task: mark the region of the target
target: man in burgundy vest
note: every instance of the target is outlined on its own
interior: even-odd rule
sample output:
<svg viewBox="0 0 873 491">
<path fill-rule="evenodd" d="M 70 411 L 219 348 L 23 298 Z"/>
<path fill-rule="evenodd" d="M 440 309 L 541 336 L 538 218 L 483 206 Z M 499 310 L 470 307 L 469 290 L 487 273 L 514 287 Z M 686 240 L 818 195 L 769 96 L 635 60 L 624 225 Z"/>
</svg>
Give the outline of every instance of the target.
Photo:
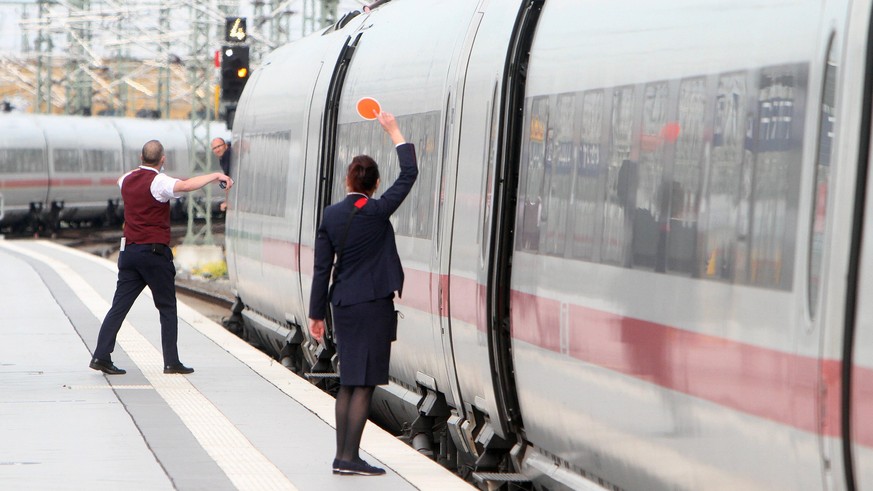
<svg viewBox="0 0 873 491">
<path fill-rule="evenodd" d="M 142 152 L 142 166 L 118 179 L 124 205 L 124 236 L 118 260 L 118 279 L 112 305 L 102 324 L 90 368 L 112 375 L 123 374 L 127 372 L 115 366 L 111 360 L 118 332 L 127 314 L 141 291 L 148 285 L 160 314 L 164 374 L 187 374 L 195 371 L 180 362 L 177 347 L 178 323 L 174 276 L 176 272 L 170 247 L 170 199 L 180 197 L 184 193 L 197 190 L 216 181 L 224 183 L 229 190 L 234 182 L 220 171 L 183 180 L 172 178 L 160 172 L 165 162 L 164 148 L 158 140 L 151 140 L 144 145 Z"/>
</svg>

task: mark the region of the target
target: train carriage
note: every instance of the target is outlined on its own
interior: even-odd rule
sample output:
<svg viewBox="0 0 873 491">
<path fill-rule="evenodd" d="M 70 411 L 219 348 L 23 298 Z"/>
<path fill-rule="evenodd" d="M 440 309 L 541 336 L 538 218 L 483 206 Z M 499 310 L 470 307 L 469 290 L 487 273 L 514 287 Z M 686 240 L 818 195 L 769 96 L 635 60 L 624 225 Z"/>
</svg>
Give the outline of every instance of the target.
<svg viewBox="0 0 873 491">
<path fill-rule="evenodd" d="M 77 117 L 62 119 L 51 117 L 37 117 L 46 137 L 46 147 L 49 175 L 49 190 L 46 202 L 51 208 L 52 216 L 67 221 L 90 221 L 105 216 L 110 203 L 118 203 L 120 199 L 120 190 L 117 185 L 117 179 L 123 172 L 122 143 L 116 130 L 110 121 L 97 118 Z M 74 206 L 66 207 L 67 202 Z"/>
<path fill-rule="evenodd" d="M 323 32 L 276 50 L 254 74 L 242 95 L 233 137 L 238 149 L 227 235 L 229 268 L 246 329 L 301 371 L 336 368 L 330 345 L 317 345 L 305 330 L 314 233 L 323 207 L 343 198 L 342 177 L 350 156 L 366 152 L 379 161 L 386 184 L 397 172 L 390 142 L 354 112 L 361 96 L 373 96 L 394 114 L 418 152 L 421 174 L 411 195 L 392 219 L 407 281 L 398 305 L 403 317 L 391 361 L 391 382 L 380 390 L 373 410 L 384 423 L 409 430 L 415 442 L 452 465 L 477 470 L 483 482 L 521 474 L 539 488 L 583 488 L 596 481 L 616 489 L 857 489 L 873 483 L 869 413 L 873 392 L 870 313 L 861 298 L 871 287 L 867 193 L 873 84 L 870 68 L 871 3 L 844 1 L 637 1 L 609 4 L 563 0 L 507 2 L 431 1 L 424 17 L 415 1 L 394 0 L 366 14 L 349 15 Z"/>
<path fill-rule="evenodd" d="M 123 206 L 117 182 L 120 175 L 139 166 L 143 144 L 152 139 L 160 140 L 164 146 L 167 159 L 164 171 L 175 177 L 188 178 L 195 174 L 192 164 L 192 129 L 189 121 L 42 115 L 5 114 L 0 119 L 3 134 L 0 141 L 0 226 L 19 231 L 29 229 L 36 232 L 42 229 L 57 230 L 61 222 L 77 224 L 115 225 L 123 218 Z M 231 135 L 224 123 L 213 122 L 208 125 L 208 137 L 230 139 Z M 217 162 L 208 150 L 200 150 L 210 169 L 218 169 Z M 225 198 L 224 193 L 213 193 L 211 209 L 216 212 Z M 175 217 L 180 218 L 187 213 L 184 200 L 175 200 Z"/>
<path fill-rule="evenodd" d="M 46 202 L 48 191 L 48 170 L 46 160 L 46 142 L 42 129 L 35 119 L 31 117 L 18 118 L 0 117 L 0 171 L 0 209 L 2 213 L 1 222 L 19 227 L 25 226 L 28 218 L 35 210 L 31 209 L 38 204 L 42 209 L 42 204 Z"/>
</svg>

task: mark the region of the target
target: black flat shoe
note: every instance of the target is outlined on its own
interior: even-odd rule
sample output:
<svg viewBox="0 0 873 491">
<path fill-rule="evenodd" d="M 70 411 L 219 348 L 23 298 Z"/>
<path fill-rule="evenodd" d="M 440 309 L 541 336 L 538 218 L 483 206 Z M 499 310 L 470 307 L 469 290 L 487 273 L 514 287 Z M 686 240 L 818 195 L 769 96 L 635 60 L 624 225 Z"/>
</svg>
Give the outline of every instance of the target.
<svg viewBox="0 0 873 491">
<path fill-rule="evenodd" d="M 93 358 L 88 366 L 92 369 L 97 370 L 109 375 L 118 375 L 125 374 L 126 370 L 118 368 L 110 361 L 101 360 L 96 358 Z"/>
<path fill-rule="evenodd" d="M 176 365 L 169 365 L 164 367 L 163 374 L 189 374 L 194 372 L 194 368 L 187 367 L 180 363 Z"/>
<path fill-rule="evenodd" d="M 349 475 L 374 476 L 383 475 L 387 472 L 381 468 L 373 466 L 362 460 L 354 461 L 353 462 L 337 460 L 334 467 L 334 474 Z"/>
</svg>

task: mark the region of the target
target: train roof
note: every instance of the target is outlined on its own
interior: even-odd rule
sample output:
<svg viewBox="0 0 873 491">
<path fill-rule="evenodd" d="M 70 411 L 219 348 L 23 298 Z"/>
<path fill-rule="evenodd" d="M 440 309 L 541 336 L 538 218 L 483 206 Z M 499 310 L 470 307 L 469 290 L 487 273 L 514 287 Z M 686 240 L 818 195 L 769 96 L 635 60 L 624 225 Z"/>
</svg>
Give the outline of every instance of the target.
<svg viewBox="0 0 873 491">
<path fill-rule="evenodd" d="M 44 134 L 41 127 L 34 116 L 23 114 L 4 114 L 0 119 L 0 147 L 9 148 L 45 148 L 46 143 Z"/>
</svg>

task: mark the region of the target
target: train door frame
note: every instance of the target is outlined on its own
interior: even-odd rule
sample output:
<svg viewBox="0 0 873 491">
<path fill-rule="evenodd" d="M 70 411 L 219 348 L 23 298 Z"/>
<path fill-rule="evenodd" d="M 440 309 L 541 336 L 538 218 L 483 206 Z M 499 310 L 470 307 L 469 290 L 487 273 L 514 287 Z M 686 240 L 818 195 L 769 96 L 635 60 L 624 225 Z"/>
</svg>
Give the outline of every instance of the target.
<svg viewBox="0 0 873 491">
<path fill-rule="evenodd" d="M 496 162 L 498 166 L 496 170 L 492 221 L 490 235 L 491 248 L 488 268 L 487 309 L 489 317 L 488 342 L 492 352 L 491 360 L 497 406 L 510 432 L 514 433 L 520 440 L 524 438 L 523 422 L 515 382 L 512 342 L 510 302 L 511 296 L 511 266 L 515 239 L 514 235 L 521 149 L 520 143 L 524 122 L 524 111 L 526 75 L 530 52 L 544 0 L 527 0 L 520 8 L 507 55 L 502 86 Z"/>
<path fill-rule="evenodd" d="M 363 33 L 359 31 L 354 37 L 348 36 L 337 56 L 326 91 L 326 97 L 324 106 L 314 104 L 318 94 L 314 90 L 310 101 L 309 116 L 310 125 L 313 120 L 313 112 L 321 107 L 325 108 L 320 117 L 319 146 L 317 156 L 318 163 L 316 172 L 317 184 L 313 202 L 313 234 L 317 229 L 323 217 L 324 209 L 332 203 L 332 188 L 334 180 L 334 161 L 336 153 L 339 104 L 347 72 Z M 307 351 L 307 362 L 311 365 L 313 372 L 338 372 L 338 357 L 332 341 L 334 337 L 333 332 L 331 309 L 327 309 L 325 321 L 326 330 L 325 343 L 312 343 Z M 302 220 L 297 242 L 302 244 L 303 225 Z M 320 82 L 324 67 L 321 66 L 317 77 Z M 304 291 L 301 283 L 301 292 Z"/>
<path fill-rule="evenodd" d="M 364 33 L 359 31 L 352 41 L 351 35 L 347 38 L 337 58 L 327 91 L 326 109 L 322 116 L 321 139 L 321 145 L 319 155 L 319 178 L 315 204 L 315 221 L 316 227 L 320 224 L 324 209 L 331 204 L 331 194 L 334 177 L 334 158 L 336 153 L 339 104 L 347 72 L 357 47 Z"/>
<path fill-rule="evenodd" d="M 446 93 L 446 109 L 443 129 L 444 141 L 437 192 L 441 198 L 441 204 L 437 207 L 436 226 L 435 255 L 431 269 L 438 272 L 437 290 L 436 307 L 433 311 L 439 313 L 440 333 L 445 362 L 446 379 L 450 381 L 450 390 L 458 413 L 466 419 L 470 419 L 468 404 L 472 402 L 463 399 L 460 387 L 453 343 L 451 319 L 451 281 L 452 269 L 451 265 L 455 218 L 458 166 L 460 161 L 459 142 L 462 132 L 462 117 L 465 100 L 464 92 L 467 69 L 475 41 L 484 13 L 479 9 L 473 16 L 458 54 L 453 61 L 453 70 L 450 76 Z"/>
<path fill-rule="evenodd" d="M 873 461 L 856 461 L 853 404 L 858 401 L 853 397 L 857 335 L 863 322 L 861 315 L 869 315 L 860 299 L 865 285 L 864 263 L 869 261 L 869 244 L 864 252 L 865 237 L 871 230 L 865 230 L 866 191 L 870 184 L 869 162 L 873 156 L 873 57 L 873 15 L 871 2 L 846 2 L 826 2 L 829 9 L 823 12 L 819 64 L 833 59 L 837 63 L 834 123 L 831 162 L 837 164 L 831 170 L 827 201 L 828 213 L 825 231 L 819 292 L 810 291 L 811 278 L 807 277 L 803 298 L 808 317 L 820 330 L 818 387 L 819 409 L 819 436 L 824 489 L 856 490 L 865 463 L 869 475 Z M 810 235 L 814 232 L 818 202 L 810 205 Z M 817 192 L 817 177 L 813 177 L 804 192 Z M 806 264 L 810 264 L 813 244 L 811 236 Z M 816 128 L 818 139 L 827 128 Z M 818 301 L 814 316 L 812 301 Z M 825 102 L 823 81 L 821 103 Z M 835 57 L 831 51 L 832 46 L 838 49 Z M 820 151 L 820 140 L 814 150 Z"/>
<path fill-rule="evenodd" d="M 831 441 L 827 428 L 840 424 L 835 422 L 838 417 L 828 405 L 828 396 L 836 369 L 827 349 L 829 335 L 827 321 L 830 316 L 826 298 L 839 292 L 830 292 L 822 282 L 830 270 L 836 268 L 828 256 L 839 257 L 833 242 L 839 240 L 838 232 L 845 229 L 833 227 L 835 202 L 831 196 L 836 185 L 836 176 L 848 170 L 834 158 L 834 127 L 835 109 L 834 100 L 828 101 L 828 91 L 833 99 L 840 96 L 841 88 L 837 82 L 844 62 L 842 54 L 845 30 L 832 26 L 823 30 L 817 42 L 820 51 L 813 60 L 809 74 L 810 94 L 810 115 L 815 115 L 815 126 L 810 132 L 815 141 L 810 162 L 813 168 L 809 182 L 800 188 L 801 202 L 808 200 L 807 216 L 806 251 L 799 259 L 797 296 L 798 308 L 801 313 L 799 324 L 794 332 L 793 347 L 796 353 L 815 352 L 819 359 L 816 381 L 820 407 L 818 441 L 821 474 L 823 482 L 833 481 L 834 462 L 838 460 L 839 444 Z M 829 153 L 824 158 L 821 151 L 826 148 Z M 820 181 L 827 170 L 826 181 Z M 830 112 L 824 108 L 829 103 Z M 829 114 L 833 119 L 827 121 Z M 803 169 L 804 174 L 810 171 Z"/>
<path fill-rule="evenodd" d="M 869 205 L 866 194 L 871 184 L 870 162 L 873 158 L 873 72 L 873 14 L 869 2 L 861 2 L 861 7 L 852 2 L 852 7 L 858 10 L 867 7 L 861 12 L 852 12 L 846 30 L 846 36 L 844 60 L 849 60 L 849 53 L 863 41 L 863 56 L 861 72 L 863 76 L 862 102 L 857 147 L 856 175 L 853 180 L 854 193 L 851 204 L 851 238 L 848 249 L 848 262 L 845 280 L 846 289 L 842 333 L 842 350 L 840 378 L 840 412 L 843 465 L 846 490 L 853 491 L 864 484 L 857 481 L 867 470 L 868 476 L 873 464 L 868 457 L 862 461 L 854 448 L 861 445 L 855 442 L 856 433 L 854 404 L 858 402 L 855 383 L 857 349 L 859 337 L 865 333 L 858 331 L 862 311 L 861 290 L 864 285 L 862 273 L 865 259 L 869 262 L 870 246 L 864 247 L 865 239 L 869 244 L 870 238 L 865 236 L 873 231 L 864 227 Z M 852 37 L 851 32 L 866 29 L 866 37 L 862 39 L 858 36 Z"/>
</svg>

